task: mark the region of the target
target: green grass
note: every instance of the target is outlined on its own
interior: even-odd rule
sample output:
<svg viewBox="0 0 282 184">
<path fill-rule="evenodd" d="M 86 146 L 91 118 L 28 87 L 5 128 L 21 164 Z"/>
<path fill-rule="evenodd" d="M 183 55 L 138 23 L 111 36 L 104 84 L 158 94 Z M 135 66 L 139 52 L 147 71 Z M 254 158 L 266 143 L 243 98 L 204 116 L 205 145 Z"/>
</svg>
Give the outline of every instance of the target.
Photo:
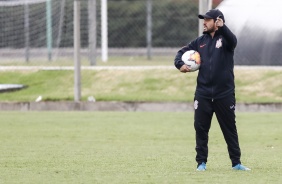
<svg viewBox="0 0 282 184">
<path fill-rule="evenodd" d="M 91 70 L 82 70 L 81 75 L 81 89 L 82 101 L 86 101 L 89 96 L 94 96 L 97 101 L 168 101 L 184 102 L 193 101 L 193 99 L 196 83 L 197 72 L 189 73 L 184 74 L 175 69 L 129 70 L 122 70 L 106 69 L 97 71 Z M 33 70 L 27 71 L 0 71 L 0 84 L 14 83 L 27 85 L 28 87 L 22 90 L 8 93 L 0 93 L 0 101 L 34 101 L 38 96 L 42 96 L 44 101 L 52 101 L 63 100 L 72 101 L 74 94 L 74 71 L 63 71 L 55 70 L 53 71 Z M 237 102 L 248 103 L 281 103 L 282 101 L 282 74 L 281 70 L 259 69 L 261 70 L 247 70 L 235 69 L 236 92 Z"/>
<path fill-rule="evenodd" d="M 281 113 L 237 113 L 237 125 L 242 153 L 242 162 L 253 170 L 249 172 L 231 170 L 231 165 L 223 137 L 216 120 L 213 121 L 210 133 L 208 170 L 204 172 L 196 172 L 195 153 L 194 149 L 195 143 L 194 138 L 193 113 L 164 113 L 120 112 L 0 112 L 1 119 L 0 128 L 0 183 L 61 183 L 102 183 L 161 183 L 186 183 L 216 183 L 221 184 L 232 183 L 256 184 L 282 183 L 282 149 L 281 145 L 282 137 Z"/>
<path fill-rule="evenodd" d="M 96 65 L 99 66 L 150 66 L 167 65 L 167 66 L 172 64 L 174 60 L 174 56 L 153 56 L 150 61 L 149 59 L 148 61 L 147 57 L 141 56 L 110 56 L 107 62 L 103 62 L 100 57 L 97 57 L 96 61 Z M 73 60 L 69 58 L 63 59 L 60 58 L 54 61 L 49 61 L 45 59 L 40 60 L 38 59 L 29 61 L 28 63 L 24 61 L 24 58 L 18 61 L 12 58 L 12 60 L 2 59 L 1 60 L 1 66 L 12 66 L 10 65 L 17 66 L 71 66 L 75 65 Z M 84 66 L 88 66 L 90 65 L 89 61 L 87 57 L 81 57 L 81 65 Z M 176 48 L 175 53 L 178 51 Z"/>
</svg>

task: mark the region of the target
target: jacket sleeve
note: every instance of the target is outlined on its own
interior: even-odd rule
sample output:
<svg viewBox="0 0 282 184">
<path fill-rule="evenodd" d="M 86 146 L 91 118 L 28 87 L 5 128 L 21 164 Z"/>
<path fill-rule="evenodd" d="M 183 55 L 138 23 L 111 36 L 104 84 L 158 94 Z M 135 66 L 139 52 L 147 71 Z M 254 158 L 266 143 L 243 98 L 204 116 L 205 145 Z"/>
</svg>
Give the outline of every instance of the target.
<svg viewBox="0 0 282 184">
<path fill-rule="evenodd" d="M 187 45 L 181 48 L 177 53 L 174 60 L 174 64 L 177 69 L 179 69 L 185 64 L 182 60 L 181 58 L 184 53 L 189 50 L 197 50 L 196 40 L 195 40 L 191 42 Z"/>
<path fill-rule="evenodd" d="M 235 48 L 237 44 L 237 39 L 236 37 L 226 25 L 224 24 L 219 30 L 223 37 L 226 39 L 227 43 L 227 48 L 232 51 L 234 51 Z"/>
</svg>

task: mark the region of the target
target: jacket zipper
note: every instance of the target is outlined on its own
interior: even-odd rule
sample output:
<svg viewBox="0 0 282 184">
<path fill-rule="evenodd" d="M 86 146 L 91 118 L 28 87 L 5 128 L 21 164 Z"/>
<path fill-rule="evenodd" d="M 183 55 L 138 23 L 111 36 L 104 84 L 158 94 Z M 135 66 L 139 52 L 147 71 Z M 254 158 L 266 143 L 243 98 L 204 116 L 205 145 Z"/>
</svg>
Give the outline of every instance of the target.
<svg viewBox="0 0 282 184">
<path fill-rule="evenodd" d="M 213 59 L 210 58 L 210 73 L 211 87 L 211 92 L 212 102 L 213 100 L 213 89 L 214 91 L 213 87 L 212 76 L 212 61 L 211 60 Z"/>
<path fill-rule="evenodd" d="M 213 89 L 214 91 L 213 86 L 212 77 L 213 73 L 212 66 L 212 58 L 213 44 L 214 38 L 211 38 L 211 48 L 209 48 L 210 53 L 209 51 L 210 58 L 209 62 L 210 60 L 210 74 L 211 88 L 211 96 L 213 102 Z"/>
</svg>

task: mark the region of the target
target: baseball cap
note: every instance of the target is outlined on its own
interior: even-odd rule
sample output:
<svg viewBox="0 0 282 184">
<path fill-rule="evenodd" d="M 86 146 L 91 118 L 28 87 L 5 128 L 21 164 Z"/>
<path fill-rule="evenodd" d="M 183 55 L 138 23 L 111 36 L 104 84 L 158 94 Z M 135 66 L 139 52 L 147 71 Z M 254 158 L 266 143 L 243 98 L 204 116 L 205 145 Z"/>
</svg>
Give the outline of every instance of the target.
<svg viewBox="0 0 282 184">
<path fill-rule="evenodd" d="M 198 17 L 200 19 L 205 19 L 203 18 L 212 19 L 216 20 L 217 18 L 218 17 L 222 19 L 224 23 L 225 21 L 224 16 L 222 12 L 220 10 L 216 9 L 212 9 L 210 10 L 204 14 L 199 14 Z"/>
</svg>

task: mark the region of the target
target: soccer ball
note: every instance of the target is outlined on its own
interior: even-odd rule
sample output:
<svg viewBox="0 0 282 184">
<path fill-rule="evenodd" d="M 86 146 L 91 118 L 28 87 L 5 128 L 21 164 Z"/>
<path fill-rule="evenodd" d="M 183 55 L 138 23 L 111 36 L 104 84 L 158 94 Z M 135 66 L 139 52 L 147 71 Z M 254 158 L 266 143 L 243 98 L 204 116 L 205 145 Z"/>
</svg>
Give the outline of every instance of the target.
<svg viewBox="0 0 282 184">
<path fill-rule="evenodd" d="M 190 71 L 195 71 L 199 69 L 201 62 L 200 54 L 197 51 L 193 50 L 188 50 L 190 51 L 186 51 L 182 56 L 182 61 L 187 65 L 190 67 Z"/>
</svg>

